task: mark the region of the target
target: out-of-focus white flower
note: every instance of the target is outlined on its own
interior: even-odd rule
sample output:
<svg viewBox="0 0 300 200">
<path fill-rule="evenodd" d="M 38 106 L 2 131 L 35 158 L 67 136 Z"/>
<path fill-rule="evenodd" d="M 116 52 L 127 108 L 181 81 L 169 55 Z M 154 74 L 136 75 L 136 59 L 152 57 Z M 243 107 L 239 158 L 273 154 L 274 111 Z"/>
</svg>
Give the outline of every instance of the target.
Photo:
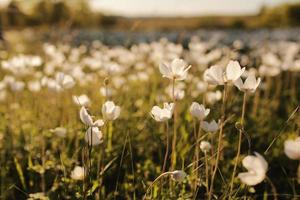
<svg viewBox="0 0 300 200">
<path fill-rule="evenodd" d="M 88 96 L 84 94 L 83 95 L 77 96 L 73 95 L 75 96 L 72 96 L 73 102 L 78 105 L 81 106 L 88 106 L 90 104 L 90 100 Z"/>
<path fill-rule="evenodd" d="M 59 86 L 64 89 L 67 89 L 72 88 L 75 84 L 75 82 L 72 76 L 64 74 L 65 73 L 60 72 L 56 74 L 56 81 Z"/>
<path fill-rule="evenodd" d="M 184 171 L 180 170 L 176 170 L 172 172 L 171 175 L 171 176 L 174 181 L 181 182 L 184 180 L 187 175 Z"/>
<path fill-rule="evenodd" d="M 31 81 L 26 85 L 28 85 L 28 89 L 32 92 L 39 92 L 41 89 L 41 83 L 38 81 Z"/>
<path fill-rule="evenodd" d="M 224 83 L 232 83 L 236 81 L 244 72 L 245 70 L 245 68 L 241 68 L 240 64 L 236 61 L 230 61 L 226 67 L 225 72 L 222 68 L 222 67 L 215 65 L 205 70 L 203 77 L 205 81 L 209 83 L 209 84 L 218 85 L 224 85 Z"/>
<path fill-rule="evenodd" d="M 201 148 L 202 152 L 208 152 L 211 148 L 211 144 L 209 142 L 205 141 L 201 141 L 200 146 L 200 150 Z"/>
<path fill-rule="evenodd" d="M 99 90 L 100 94 L 105 97 L 111 97 L 113 94 L 113 90 L 109 88 L 101 87 Z"/>
<path fill-rule="evenodd" d="M 298 137 L 294 140 L 286 140 L 284 143 L 284 151 L 287 156 L 291 159 L 296 160 L 300 160 L 300 137 Z"/>
<path fill-rule="evenodd" d="M 183 99 L 185 95 L 185 91 L 181 89 L 175 88 L 174 92 L 174 96 L 175 100 L 179 100 Z M 170 97 L 173 98 L 173 90 L 170 86 L 168 89 L 167 87 L 167 92 Z"/>
<path fill-rule="evenodd" d="M 201 127 L 204 131 L 208 132 L 212 132 L 212 133 L 217 131 L 219 128 L 219 124 L 214 120 L 213 120 L 210 122 L 202 121 L 201 123 Z"/>
<path fill-rule="evenodd" d="M 242 182 L 250 186 L 252 186 L 256 185 L 260 183 L 265 179 L 267 170 L 268 168 L 268 164 L 264 158 L 259 154 L 255 152 L 255 156 L 253 155 L 249 155 L 244 158 L 242 162 L 243 166 L 249 171 L 247 172 L 239 173 L 238 176 Z"/>
<path fill-rule="evenodd" d="M 103 136 L 101 130 L 100 131 L 98 127 L 89 127 L 85 134 L 85 141 L 89 144 L 87 145 L 91 145 L 94 146 L 99 144 L 103 142 Z"/>
<path fill-rule="evenodd" d="M 193 102 L 191 106 L 190 107 L 190 111 L 191 115 L 199 120 L 203 120 L 210 112 L 210 109 L 207 109 L 204 107 L 205 106 L 196 102 Z"/>
<path fill-rule="evenodd" d="M 246 79 L 244 83 L 243 82 L 241 78 L 238 78 L 234 83 L 235 86 L 240 90 L 244 92 L 248 92 L 248 91 L 252 93 L 254 93 L 257 88 L 259 85 L 261 81 L 261 79 L 260 78 L 256 79 L 255 75 L 252 73 L 250 73 Z"/>
<path fill-rule="evenodd" d="M 261 65 L 258 70 L 258 71 L 261 77 L 262 76 L 273 77 L 278 75 L 279 73 L 280 75 L 281 69 L 278 67 L 271 66 Z"/>
<path fill-rule="evenodd" d="M 174 104 L 172 103 L 168 104 L 170 103 L 164 103 L 164 107 L 163 108 L 157 107 L 159 106 L 154 106 L 152 109 L 150 115 L 151 113 L 152 118 L 159 122 L 163 122 L 166 121 L 172 117 L 173 110 L 174 108 Z"/>
<path fill-rule="evenodd" d="M 25 86 L 25 83 L 22 81 L 15 81 L 11 83 L 10 86 L 11 90 L 15 92 L 18 92 L 23 90 Z"/>
<path fill-rule="evenodd" d="M 114 102 L 110 101 L 106 101 L 103 105 L 102 107 L 102 111 L 103 117 L 105 120 L 114 120 L 118 118 L 120 114 L 121 110 L 120 106 L 115 105 Z"/>
<path fill-rule="evenodd" d="M 84 106 L 82 106 L 80 110 L 79 115 L 81 120 L 86 126 L 91 127 L 97 127 L 95 126 L 99 127 L 104 125 L 104 124 L 103 120 L 98 120 L 94 122 L 93 121 L 92 117 L 89 114 Z"/>
<path fill-rule="evenodd" d="M 64 138 L 66 137 L 67 129 L 63 127 L 57 127 L 55 128 L 50 130 L 50 131 L 59 137 Z"/>
<path fill-rule="evenodd" d="M 176 58 L 169 64 L 164 63 L 160 64 L 159 69 L 160 71 L 163 76 L 172 80 L 174 79 L 179 81 L 181 80 L 185 80 L 187 76 L 187 73 L 191 66 L 189 65 L 188 67 L 186 64 L 182 59 L 178 59 Z"/>
<path fill-rule="evenodd" d="M 221 91 L 217 90 L 217 91 L 212 92 L 214 91 L 212 91 L 205 93 L 205 98 L 207 103 L 209 104 L 213 104 L 218 101 L 222 99 L 222 95 Z"/>
<path fill-rule="evenodd" d="M 84 178 L 84 174 L 85 172 L 84 167 L 78 166 L 76 166 L 71 173 L 71 178 L 75 180 L 83 180 Z"/>
</svg>

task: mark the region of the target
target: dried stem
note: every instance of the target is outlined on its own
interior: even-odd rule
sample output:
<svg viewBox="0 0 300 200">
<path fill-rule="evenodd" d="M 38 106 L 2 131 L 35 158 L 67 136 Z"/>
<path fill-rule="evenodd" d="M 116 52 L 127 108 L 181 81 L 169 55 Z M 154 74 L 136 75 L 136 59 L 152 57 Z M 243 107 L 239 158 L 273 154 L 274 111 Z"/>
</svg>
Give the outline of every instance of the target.
<svg viewBox="0 0 300 200">
<path fill-rule="evenodd" d="M 223 134 L 223 129 L 225 118 L 226 99 L 227 93 L 227 86 L 226 84 L 224 85 L 223 94 L 221 110 L 222 115 L 221 120 L 219 135 L 218 140 L 217 158 L 216 159 L 214 168 L 211 179 L 210 189 L 208 197 L 209 200 L 212 198 L 212 194 L 214 185 L 214 181 L 216 173 L 218 169 L 218 167 L 221 151 L 222 142 Z"/>
</svg>

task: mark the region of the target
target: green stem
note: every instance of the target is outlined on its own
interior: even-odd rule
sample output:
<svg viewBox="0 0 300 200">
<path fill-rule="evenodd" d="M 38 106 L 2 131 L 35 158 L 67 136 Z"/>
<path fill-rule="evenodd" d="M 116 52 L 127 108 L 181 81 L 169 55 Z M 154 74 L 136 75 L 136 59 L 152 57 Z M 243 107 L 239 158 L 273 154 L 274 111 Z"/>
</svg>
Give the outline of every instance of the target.
<svg viewBox="0 0 300 200">
<path fill-rule="evenodd" d="M 231 180 L 230 186 L 230 190 L 229 195 L 231 195 L 233 188 L 234 181 L 236 170 L 238 163 L 238 162 L 240 155 L 241 145 L 242 139 L 242 135 L 244 127 L 244 119 L 246 103 L 246 98 L 247 94 L 248 93 L 244 92 L 243 103 L 242 110 L 241 123 L 241 127 L 239 127 L 239 137 L 237 153 L 234 165 L 234 167 Z"/>
</svg>

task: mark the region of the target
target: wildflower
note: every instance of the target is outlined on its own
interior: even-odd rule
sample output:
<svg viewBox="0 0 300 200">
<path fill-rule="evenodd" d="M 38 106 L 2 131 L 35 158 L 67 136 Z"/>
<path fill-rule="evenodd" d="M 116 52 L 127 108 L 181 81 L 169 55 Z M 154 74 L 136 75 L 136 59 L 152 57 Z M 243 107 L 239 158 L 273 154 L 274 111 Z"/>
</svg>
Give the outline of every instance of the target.
<svg viewBox="0 0 300 200">
<path fill-rule="evenodd" d="M 67 89 L 72 88 L 75 84 L 75 82 L 72 76 L 64 74 L 65 73 L 60 72 L 56 74 L 56 81 L 59 87 L 61 87 L 63 89 Z"/>
<path fill-rule="evenodd" d="M 170 103 L 164 103 L 164 107 L 163 108 L 157 107 L 159 106 L 154 106 L 151 111 L 151 114 L 152 118 L 159 122 L 163 122 L 166 121 L 172 117 L 173 110 L 174 108 L 174 104 L 172 103 L 168 104 Z"/>
<path fill-rule="evenodd" d="M 89 127 L 85 134 L 85 141 L 90 145 L 94 146 L 99 144 L 103 142 L 103 137 L 102 133 L 99 129 L 98 127 Z"/>
<path fill-rule="evenodd" d="M 171 176 L 173 180 L 178 182 L 182 182 L 185 178 L 187 176 L 185 172 L 181 170 L 176 170 L 172 172 L 171 175 Z"/>
<path fill-rule="evenodd" d="M 296 160 L 300 160 L 300 137 L 298 137 L 294 140 L 286 140 L 284 143 L 284 151 L 287 156 L 291 159 Z"/>
<path fill-rule="evenodd" d="M 187 74 L 188 70 L 192 67 L 189 65 L 188 67 L 186 64 L 182 59 L 174 59 L 170 64 L 166 64 L 164 63 L 160 64 L 159 69 L 160 71 L 163 76 L 172 80 L 176 80 L 180 81 L 181 80 L 185 80 L 187 76 Z"/>
<path fill-rule="evenodd" d="M 41 85 L 39 81 L 31 81 L 26 85 L 28 85 L 28 89 L 32 92 L 39 92 L 41 89 Z"/>
<path fill-rule="evenodd" d="M 204 131 L 208 132 L 212 132 L 212 133 L 217 131 L 219 128 L 219 127 L 218 123 L 214 120 L 210 121 L 212 122 L 207 122 L 205 121 L 201 122 L 201 127 Z"/>
<path fill-rule="evenodd" d="M 241 68 L 241 67 L 237 61 L 230 61 L 226 67 L 226 69 L 224 70 L 219 66 L 215 65 L 210 67 L 211 68 L 206 69 L 203 76 L 205 81 L 209 83 L 209 84 L 218 85 L 223 85 L 226 83 L 233 83 L 244 73 L 245 69 L 246 68 Z"/>
<path fill-rule="evenodd" d="M 266 173 L 268 168 L 268 164 L 264 158 L 259 154 L 255 152 L 255 156 L 251 155 L 246 156 L 243 160 L 242 163 L 244 167 L 249 171 L 247 172 L 239 173 L 238 177 L 239 177 L 242 182 L 250 186 L 253 186 L 258 184 L 264 180 L 266 176 Z"/>
<path fill-rule="evenodd" d="M 71 173 L 71 178 L 75 180 L 83 180 L 84 178 L 84 172 L 85 174 L 84 169 L 84 168 L 80 166 L 76 166 Z"/>
<path fill-rule="evenodd" d="M 105 125 L 104 124 L 103 120 L 98 120 L 94 122 L 93 121 L 92 117 L 89 114 L 84 106 L 82 106 L 80 110 L 80 113 L 79 113 L 81 121 L 86 125 L 90 127 L 101 126 Z"/>
<path fill-rule="evenodd" d="M 211 144 L 209 142 L 205 141 L 201 141 L 200 146 L 200 150 L 201 148 L 202 152 L 208 152 L 211 148 Z"/>
<path fill-rule="evenodd" d="M 81 106 L 88 106 L 90 104 L 90 100 L 88 96 L 84 94 L 83 95 L 77 96 L 73 95 L 75 96 L 72 96 L 73 102 L 78 105 Z"/>
<path fill-rule="evenodd" d="M 66 137 L 67 129 L 63 127 L 56 127 L 55 129 L 51 129 L 50 132 L 51 132 L 58 136 L 59 137 L 63 138 Z"/>
<path fill-rule="evenodd" d="M 248 92 L 248 91 L 252 93 L 254 93 L 257 88 L 259 85 L 261 81 L 261 79 L 260 78 L 256 79 L 254 74 L 252 73 L 250 73 L 246 79 L 244 83 L 243 82 L 241 78 L 238 78 L 234 83 L 235 86 L 240 90 L 244 92 Z"/>
<path fill-rule="evenodd" d="M 118 118 L 120 114 L 121 109 L 120 107 L 115 105 L 114 102 L 110 101 L 107 101 L 103 104 L 102 109 L 102 113 L 105 120 L 114 120 Z"/>
<path fill-rule="evenodd" d="M 191 115 L 199 120 L 203 120 L 210 112 L 210 109 L 207 109 L 204 107 L 205 106 L 196 102 L 193 102 L 191 106 L 190 107 L 190 111 Z"/>
</svg>

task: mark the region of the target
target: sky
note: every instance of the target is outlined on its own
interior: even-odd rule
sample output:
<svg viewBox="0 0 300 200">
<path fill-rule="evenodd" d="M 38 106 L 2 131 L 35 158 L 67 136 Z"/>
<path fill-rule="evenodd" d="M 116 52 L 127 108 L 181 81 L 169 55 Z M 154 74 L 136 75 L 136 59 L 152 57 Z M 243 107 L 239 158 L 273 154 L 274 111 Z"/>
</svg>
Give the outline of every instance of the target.
<svg viewBox="0 0 300 200">
<path fill-rule="evenodd" d="M 262 5 L 267 5 L 272 6 L 277 5 L 283 3 L 300 3 L 300 0 L 90 0 L 91 8 L 95 10 L 104 12 L 110 14 L 115 14 L 130 17 L 164 16 L 190 16 L 213 15 L 241 15 L 254 14 L 258 13 Z"/>
</svg>

